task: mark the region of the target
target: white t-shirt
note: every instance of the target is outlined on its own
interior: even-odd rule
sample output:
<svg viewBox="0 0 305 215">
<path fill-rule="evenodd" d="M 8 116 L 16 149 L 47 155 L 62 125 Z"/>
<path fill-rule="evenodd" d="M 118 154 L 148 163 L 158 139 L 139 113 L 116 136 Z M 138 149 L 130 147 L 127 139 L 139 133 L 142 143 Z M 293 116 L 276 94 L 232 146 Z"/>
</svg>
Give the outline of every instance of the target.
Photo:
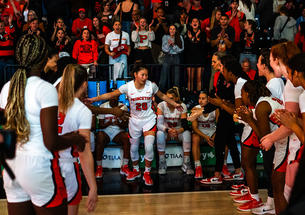
<svg viewBox="0 0 305 215">
<path fill-rule="evenodd" d="M 105 123 L 108 123 L 110 121 L 114 122 L 115 121 L 121 121 L 117 116 L 110 114 L 99 114 L 97 117 L 98 119 L 105 120 Z M 116 125 L 111 125 L 101 130 L 111 133 L 113 131 L 118 132 L 116 131 L 121 131 L 125 130 Z M 113 108 L 110 105 L 109 101 L 100 105 L 101 108 Z M 128 111 L 128 107 L 119 102 L 118 105 L 119 106 L 123 105 L 120 109 L 127 111 Z"/>
<path fill-rule="evenodd" d="M 114 48 L 118 47 L 120 38 L 120 34 L 117 34 L 113 31 L 108 34 L 107 35 L 105 40 L 105 44 L 108 45 L 109 45 L 110 51 L 113 51 Z M 130 40 L 129 36 L 127 32 L 122 31 L 121 45 L 122 44 L 130 45 Z"/>
<path fill-rule="evenodd" d="M 241 98 L 241 90 L 243 86 L 243 85 L 248 81 L 242 78 L 238 78 L 237 81 L 236 86 L 235 84 L 234 91 L 235 99 Z"/>
<path fill-rule="evenodd" d="M 299 98 L 300 94 L 305 90 L 301 87 L 294 87 L 291 81 L 289 80 L 287 80 L 286 85 L 285 84 L 283 95 L 285 104 L 287 102 L 293 102 L 297 103 L 299 102 Z"/>
<path fill-rule="evenodd" d="M 92 117 L 92 113 L 78 98 L 74 98 L 74 102 L 73 104 L 68 110 L 66 114 L 60 113 L 58 115 L 58 131 L 59 135 L 64 135 L 64 134 L 79 130 L 80 129 L 91 129 Z M 72 154 L 74 157 L 78 156 L 78 153 L 74 153 L 73 154 L 72 147 L 66 149 L 59 152 L 60 158 L 72 158 Z"/>
<path fill-rule="evenodd" d="M 29 141 L 22 145 L 18 143 L 16 153 L 27 154 L 31 156 L 42 156 L 46 158 L 52 159 L 53 157 L 52 153 L 48 150 L 44 144 L 40 121 L 40 115 L 41 109 L 51 107 L 58 106 L 58 98 L 56 89 L 49 83 L 43 80 L 37 76 L 32 76 L 27 79 L 25 91 L 25 109 L 26 117 L 30 125 L 30 130 Z M 1 92 L 1 107 L 5 107 L 7 103 L 10 82 L 6 83 Z"/>
<path fill-rule="evenodd" d="M 155 120 L 156 116 L 156 115 L 152 108 L 153 108 L 152 103 L 152 97 L 157 93 L 159 89 L 157 85 L 151 81 L 147 80 L 145 84 L 144 88 L 139 90 L 135 88 L 135 84 L 133 80 L 120 87 L 119 90 L 121 93 L 127 95 L 129 100 L 130 108 L 130 115 L 132 118 L 139 119 L 150 119 L 150 117 Z"/>
<path fill-rule="evenodd" d="M 283 101 L 284 82 L 283 81 L 281 78 L 274 78 L 270 79 L 267 83 L 266 86 L 269 90 L 271 92 L 272 96 L 277 98 Z"/>
<path fill-rule="evenodd" d="M 170 110 L 167 104 L 167 102 L 163 101 L 158 104 L 158 108 L 163 112 L 165 126 L 168 128 L 174 128 L 176 129 L 181 128 L 181 115 L 185 113 L 187 113 L 187 108 L 185 104 L 183 103 L 180 105 L 183 107 L 183 111 L 181 112 L 175 108 L 174 109 L 173 111 Z"/>
</svg>

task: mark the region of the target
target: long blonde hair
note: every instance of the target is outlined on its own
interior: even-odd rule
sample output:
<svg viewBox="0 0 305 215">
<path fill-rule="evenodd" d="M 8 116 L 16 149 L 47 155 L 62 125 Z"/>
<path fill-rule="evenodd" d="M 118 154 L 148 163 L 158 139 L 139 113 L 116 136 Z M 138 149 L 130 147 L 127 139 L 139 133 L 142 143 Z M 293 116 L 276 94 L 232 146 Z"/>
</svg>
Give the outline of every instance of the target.
<svg viewBox="0 0 305 215">
<path fill-rule="evenodd" d="M 30 130 L 30 124 L 26 118 L 25 111 L 25 89 L 27 80 L 27 76 L 29 72 L 34 70 L 41 69 L 45 58 L 46 58 L 47 52 L 46 42 L 42 38 L 35 35 L 25 35 L 21 37 L 16 46 L 16 51 L 15 53 L 18 64 L 20 66 L 13 76 L 10 82 L 9 95 L 8 93 L 7 104 L 5 110 L 6 123 L 3 128 L 13 130 L 16 132 L 19 142 L 24 143 L 29 140 Z"/>
<path fill-rule="evenodd" d="M 77 91 L 85 81 L 87 81 L 88 76 L 85 68 L 77 64 L 68 64 L 64 70 L 61 82 L 60 83 L 58 91 L 59 105 L 59 112 L 66 113 L 71 106 L 73 105 L 74 101 L 75 94 Z"/>
</svg>

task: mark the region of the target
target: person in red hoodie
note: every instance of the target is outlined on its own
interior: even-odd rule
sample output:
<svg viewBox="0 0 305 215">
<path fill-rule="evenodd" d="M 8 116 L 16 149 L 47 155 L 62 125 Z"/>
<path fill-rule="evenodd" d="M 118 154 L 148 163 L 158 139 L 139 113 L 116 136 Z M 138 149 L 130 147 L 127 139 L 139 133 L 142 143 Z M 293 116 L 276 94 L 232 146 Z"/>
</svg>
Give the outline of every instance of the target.
<svg viewBox="0 0 305 215">
<path fill-rule="evenodd" d="M 89 78 L 95 78 L 96 72 L 96 66 L 99 64 L 97 63 L 98 57 L 98 45 L 96 41 L 91 39 L 91 34 L 89 30 L 90 29 L 85 28 L 81 31 L 81 35 L 82 39 L 76 41 L 73 48 L 72 57 L 77 60 L 77 63 L 83 66 L 88 69 L 89 67 Z"/>
<path fill-rule="evenodd" d="M 72 24 L 72 34 L 78 38 L 80 38 L 81 34 L 80 34 L 83 28 L 86 28 L 92 31 L 92 20 L 86 17 L 85 11 L 86 12 L 84 8 L 80 8 L 78 12 L 79 12 L 79 18 L 75 19 Z"/>
</svg>

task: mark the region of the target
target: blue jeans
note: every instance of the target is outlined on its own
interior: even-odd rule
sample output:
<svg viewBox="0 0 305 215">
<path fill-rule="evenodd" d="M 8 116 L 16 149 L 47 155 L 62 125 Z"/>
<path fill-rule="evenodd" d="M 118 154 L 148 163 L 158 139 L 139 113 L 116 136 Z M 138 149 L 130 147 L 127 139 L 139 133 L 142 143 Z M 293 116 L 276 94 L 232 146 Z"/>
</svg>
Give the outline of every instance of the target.
<svg viewBox="0 0 305 215">
<path fill-rule="evenodd" d="M 122 31 L 124 31 L 128 33 L 130 36 L 131 32 L 131 22 L 129 21 L 122 21 Z"/>
<path fill-rule="evenodd" d="M 124 67 L 123 78 L 127 78 L 128 77 L 127 70 L 127 55 L 123 54 L 118 57 L 119 58 L 113 59 L 110 55 L 109 58 L 109 64 L 113 64 L 112 65 L 116 63 L 120 62 L 124 64 Z"/>
<path fill-rule="evenodd" d="M 159 84 L 161 91 L 165 91 L 173 86 L 171 83 L 171 68 L 173 68 L 174 76 L 174 86 L 175 86 L 179 87 L 180 83 L 180 71 L 178 66 L 176 65 L 179 64 L 180 64 L 180 58 L 179 54 L 172 55 L 166 54 L 164 60 L 164 62 L 162 66 Z"/>
<path fill-rule="evenodd" d="M 240 58 L 239 62 L 242 63 L 245 58 L 248 58 L 251 64 L 251 69 L 256 70 L 257 70 L 257 65 L 256 67 L 257 61 L 257 55 L 255 54 L 242 53 L 240 54 Z"/>
</svg>

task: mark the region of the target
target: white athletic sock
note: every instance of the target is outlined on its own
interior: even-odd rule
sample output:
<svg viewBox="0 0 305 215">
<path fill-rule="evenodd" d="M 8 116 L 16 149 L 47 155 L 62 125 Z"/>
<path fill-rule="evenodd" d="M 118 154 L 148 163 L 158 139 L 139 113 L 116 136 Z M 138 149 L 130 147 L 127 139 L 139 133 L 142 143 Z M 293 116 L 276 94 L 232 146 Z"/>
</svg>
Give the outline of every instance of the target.
<svg viewBox="0 0 305 215">
<path fill-rule="evenodd" d="M 256 200 L 259 201 L 259 194 L 251 194 L 250 192 L 251 197 Z"/>
<path fill-rule="evenodd" d="M 151 171 L 151 167 L 149 167 L 145 166 L 145 172 L 150 172 Z"/>
<path fill-rule="evenodd" d="M 133 168 L 138 171 L 139 171 L 139 165 L 134 165 Z"/>
<path fill-rule="evenodd" d="M 188 156 L 184 155 L 184 163 L 189 163 L 190 161 L 190 156 Z"/>
<path fill-rule="evenodd" d="M 123 158 L 123 165 L 128 165 L 129 159 Z"/>
<path fill-rule="evenodd" d="M 102 166 L 102 160 L 97 160 L 96 162 L 97 166 Z"/>
<path fill-rule="evenodd" d="M 266 204 L 272 206 L 274 209 L 274 198 L 268 196 Z"/>
<path fill-rule="evenodd" d="M 195 162 L 194 160 L 195 167 L 201 166 L 201 164 L 200 160 L 196 160 Z"/>
<path fill-rule="evenodd" d="M 165 155 L 163 154 L 160 155 L 159 153 L 159 159 L 161 160 L 165 160 Z"/>
</svg>

